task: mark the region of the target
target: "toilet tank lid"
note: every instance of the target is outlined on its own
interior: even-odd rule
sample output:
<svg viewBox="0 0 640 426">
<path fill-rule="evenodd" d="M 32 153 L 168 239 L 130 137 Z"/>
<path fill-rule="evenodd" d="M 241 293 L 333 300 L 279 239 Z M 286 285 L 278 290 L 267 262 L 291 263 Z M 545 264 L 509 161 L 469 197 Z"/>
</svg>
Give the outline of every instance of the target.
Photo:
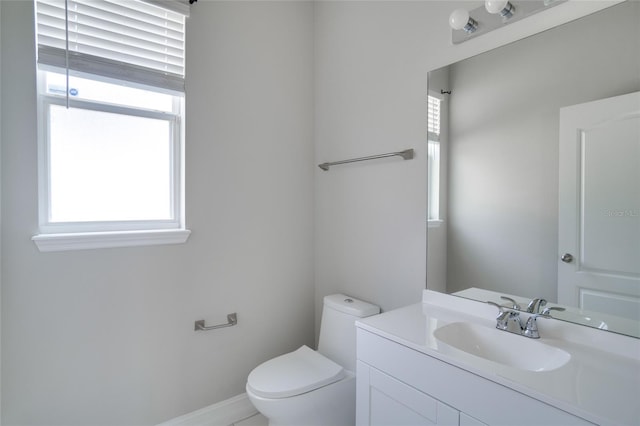
<svg viewBox="0 0 640 426">
<path fill-rule="evenodd" d="M 380 307 L 376 305 L 342 294 L 332 294 L 324 297 L 324 303 L 325 305 L 337 310 L 354 316 L 363 318 L 380 313 Z"/>
<path fill-rule="evenodd" d="M 341 366 L 305 345 L 294 351 L 269 360 L 255 368 L 249 375 L 247 381 L 247 388 L 257 396 L 269 398 L 284 398 L 302 394 L 335 382 L 345 377 L 346 373 Z"/>
</svg>

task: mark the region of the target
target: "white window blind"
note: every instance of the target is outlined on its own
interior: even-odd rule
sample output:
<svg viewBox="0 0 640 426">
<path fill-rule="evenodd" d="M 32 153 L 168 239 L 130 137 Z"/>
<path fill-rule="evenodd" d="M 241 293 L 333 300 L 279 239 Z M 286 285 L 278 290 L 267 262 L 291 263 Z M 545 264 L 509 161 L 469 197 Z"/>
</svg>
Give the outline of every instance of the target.
<svg viewBox="0 0 640 426">
<path fill-rule="evenodd" d="M 440 157 L 440 142 L 430 140 L 428 143 L 428 221 L 440 220 Z"/>
<path fill-rule="evenodd" d="M 428 221 L 433 222 L 441 221 L 440 212 L 440 144 L 441 122 L 441 106 L 442 100 L 436 96 L 428 95 Z"/>
<path fill-rule="evenodd" d="M 440 129 L 441 113 L 440 108 L 441 104 L 441 100 L 433 96 L 428 95 L 428 139 L 431 141 L 439 141 L 440 135 Z"/>
<path fill-rule="evenodd" d="M 36 10 L 38 57 L 39 64 L 77 71 L 176 91 L 184 92 L 185 62 L 185 21 L 188 14 L 188 5 L 176 1 L 126 0 L 36 0 Z"/>
</svg>

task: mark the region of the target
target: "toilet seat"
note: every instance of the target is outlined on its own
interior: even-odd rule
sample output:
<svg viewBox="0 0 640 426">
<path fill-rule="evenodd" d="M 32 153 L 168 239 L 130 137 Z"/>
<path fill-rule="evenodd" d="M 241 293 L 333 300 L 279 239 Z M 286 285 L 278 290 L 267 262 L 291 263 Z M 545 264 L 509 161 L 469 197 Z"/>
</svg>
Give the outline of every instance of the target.
<svg viewBox="0 0 640 426">
<path fill-rule="evenodd" d="M 341 380 L 346 375 L 343 367 L 305 345 L 294 351 L 269 360 L 255 368 L 250 374 L 247 381 L 247 388 L 256 395 L 267 398 L 285 398 L 302 394 Z"/>
</svg>

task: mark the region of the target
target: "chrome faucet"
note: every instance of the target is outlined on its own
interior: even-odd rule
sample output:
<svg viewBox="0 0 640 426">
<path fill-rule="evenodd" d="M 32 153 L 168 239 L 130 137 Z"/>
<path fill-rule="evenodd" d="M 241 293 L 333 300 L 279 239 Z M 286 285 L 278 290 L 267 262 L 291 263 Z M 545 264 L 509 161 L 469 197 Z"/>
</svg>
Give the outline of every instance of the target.
<svg viewBox="0 0 640 426">
<path fill-rule="evenodd" d="M 534 314 L 529 317 L 523 330 L 522 333 L 525 337 L 533 338 L 536 339 L 540 337 L 536 319 L 540 316 L 548 316 L 540 313 L 541 314 Z"/>
<path fill-rule="evenodd" d="M 496 318 L 496 328 L 501 330 L 510 332 L 516 334 L 522 334 L 522 331 L 524 328 L 522 321 L 520 317 L 520 313 L 512 308 L 508 308 L 491 301 L 486 302 L 498 308 L 499 312 Z"/>
<path fill-rule="evenodd" d="M 540 313 L 536 313 L 530 316 L 527 321 L 524 328 L 522 333 L 525 337 L 534 338 L 538 338 L 540 337 L 537 325 L 537 318 L 540 317 L 551 318 L 550 313 L 551 310 L 564 311 L 566 308 L 558 307 L 547 307 Z"/>
<path fill-rule="evenodd" d="M 553 310 L 562 311 L 566 309 L 559 307 L 550 307 L 544 308 L 542 312 L 531 315 L 524 324 L 520 316 L 520 312 L 516 311 L 518 305 L 511 299 L 503 297 L 502 298 L 512 301 L 515 307 L 511 308 L 503 306 L 491 301 L 487 301 L 487 303 L 498 308 L 499 312 L 496 318 L 496 328 L 505 331 L 535 339 L 540 338 L 539 332 L 536 320 L 539 317 L 543 317 L 550 318 L 549 312 Z"/>
<path fill-rule="evenodd" d="M 543 308 L 547 303 L 546 299 L 540 298 L 534 298 L 528 303 L 526 311 L 529 313 L 541 313 L 541 308 Z"/>
</svg>

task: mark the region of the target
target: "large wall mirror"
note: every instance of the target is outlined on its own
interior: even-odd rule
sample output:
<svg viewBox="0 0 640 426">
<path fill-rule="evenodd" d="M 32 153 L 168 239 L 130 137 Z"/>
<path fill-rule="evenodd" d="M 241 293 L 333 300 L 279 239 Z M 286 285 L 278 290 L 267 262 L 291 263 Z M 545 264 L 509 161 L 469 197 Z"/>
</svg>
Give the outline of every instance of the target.
<svg viewBox="0 0 640 426">
<path fill-rule="evenodd" d="M 566 311 L 552 310 L 554 317 L 640 338 L 640 115 L 640 63 L 640 1 L 627 1 L 530 37 L 430 72 L 429 92 L 436 105 L 440 99 L 440 130 L 430 131 L 429 154 L 430 193 L 428 239 L 427 288 L 484 301 L 504 295 L 515 299 L 524 310 L 533 298 L 545 299 L 547 307 L 562 306 Z M 565 274 L 587 273 L 587 280 L 603 282 L 586 290 L 574 282 L 567 284 Z M 593 116 L 590 108 L 595 108 L 612 117 L 596 118 L 586 124 L 580 120 Z M 636 113 L 619 113 L 613 103 L 622 100 Z M 574 223 L 561 219 L 573 208 Z M 563 142 L 561 133 L 573 140 Z M 614 284 L 607 284 L 605 279 L 613 278 Z M 577 196 L 567 193 L 575 189 Z M 569 228 L 570 237 L 563 236 Z"/>
</svg>

